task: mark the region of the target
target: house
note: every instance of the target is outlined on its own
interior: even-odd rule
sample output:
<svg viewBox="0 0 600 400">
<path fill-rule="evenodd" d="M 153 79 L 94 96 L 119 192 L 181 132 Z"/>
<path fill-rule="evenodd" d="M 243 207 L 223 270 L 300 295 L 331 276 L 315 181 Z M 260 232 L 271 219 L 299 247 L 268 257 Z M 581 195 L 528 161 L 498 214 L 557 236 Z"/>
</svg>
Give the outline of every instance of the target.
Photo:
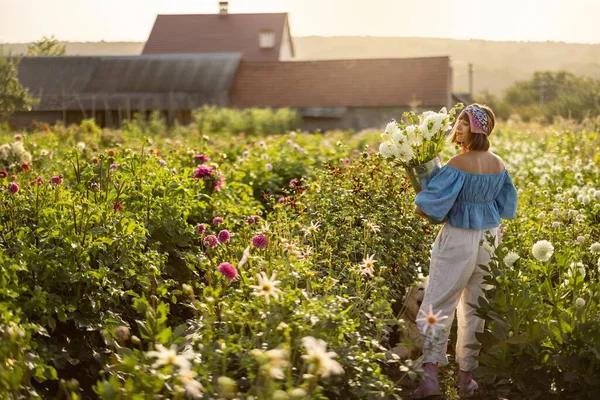
<svg viewBox="0 0 600 400">
<path fill-rule="evenodd" d="M 294 50 L 287 13 L 237 14 L 228 14 L 227 2 L 220 2 L 220 14 L 188 15 L 158 15 L 152 30 L 141 54 L 170 54 L 236 52 L 242 53 L 243 61 L 260 62 L 288 61 L 294 58 Z"/>
<path fill-rule="evenodd" d="M 41 103 L 29 114 L 16 114 L 16 125 L 22 126 L 33 118 L 51 122 L 61 120 L 70 123 L 85 118 L 96 117 L 101 125 L 116 126 L 136 112 L 161 111 L 171 121 L 189 122 L 192 110 L 206 104 L 243 108 L 249 107 L 294 108 L 304 117 L 303 129 L 360 129 L 383 126 L 393 118 L 398 118 L 407 110 L 438 109 L 453 105 L 451 60 L 448 56 L 422 58 L 325 60 L 317 61 L 296 60 L 287 14 L 229 14 L 227 2 L 221 1 L 218 14 L 194 15 L 159 15 L 141 55 L 124 57 L 24 57 L 19 70 L 19 79 L 32 93 L 41 97 Z"/>
</svg>

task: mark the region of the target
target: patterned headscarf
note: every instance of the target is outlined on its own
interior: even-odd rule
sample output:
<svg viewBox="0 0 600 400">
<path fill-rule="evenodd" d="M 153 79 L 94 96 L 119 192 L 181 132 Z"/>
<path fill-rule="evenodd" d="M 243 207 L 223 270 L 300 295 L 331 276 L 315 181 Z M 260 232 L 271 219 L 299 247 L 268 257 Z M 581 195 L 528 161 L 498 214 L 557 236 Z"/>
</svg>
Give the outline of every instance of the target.
<svg viewBox="0 0 600 400">
<path fill-rule="evenodd" d="M 469 118 L 471 130 L 472 133 L 477 133 L 487 135 L 491 134 L 490 129 L 489 117 L 486 111 L 480 106 L 475 104 L 471 104 L 466 107 L 463 112 L 467 114 Z"/>
</svg>

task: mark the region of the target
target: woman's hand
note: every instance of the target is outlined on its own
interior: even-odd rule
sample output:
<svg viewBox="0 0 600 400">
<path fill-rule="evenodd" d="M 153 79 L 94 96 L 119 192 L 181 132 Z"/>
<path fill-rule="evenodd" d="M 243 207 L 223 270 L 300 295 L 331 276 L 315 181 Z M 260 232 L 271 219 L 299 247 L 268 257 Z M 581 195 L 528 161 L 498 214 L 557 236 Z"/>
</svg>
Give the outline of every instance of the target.
<svg viewBox="0 0 600 400">
<path fill-rule="evenodd" d="M 426 218 L 427 218 L 426 214 L 424 213 L 422 209 L 419 208 L 421 207 L 415 206 L 414 212 L 420 216 Z"/>
</svg>

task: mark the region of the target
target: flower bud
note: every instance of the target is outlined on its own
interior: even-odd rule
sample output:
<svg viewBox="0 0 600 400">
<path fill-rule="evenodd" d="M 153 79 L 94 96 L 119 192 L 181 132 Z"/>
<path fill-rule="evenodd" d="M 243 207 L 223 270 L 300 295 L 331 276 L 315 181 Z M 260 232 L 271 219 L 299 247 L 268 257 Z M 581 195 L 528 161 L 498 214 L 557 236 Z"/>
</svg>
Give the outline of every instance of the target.
<svg viewBox="0 0 600 400">
<path fill-rule="evenodd" d="M 274 400 L 286 400 L 290 399 L 290 398 L 286 392 L 280 389 L 278 390 L 277 390 L 273 393 L 272 398 Z"/>
<path fill-rule="evenodd" d="M 307 392 L 302 388 L 293 388 L 295 389 L 290 389 L 289 392 L 290 395 L 293 400 L 299 400 L 307 398 Z"/>
<path fill-rule="evenodd" d="M 217 381 L 219 386 L 219 394 L 223 397 L 229 398 L 234 397 L 237 390 L 237 386 L 236 382 L 232 379 L 228 377 L 224 376 L 220 376 Z"/>
<path fill-rule="evenodd" d="M 126 341 L 129 340 L 130 336 L 131 333 L 129 328 L 126 326 L 121 326 L 117 328 L 115 332 L 116 336 L 122 341 Z"/>
<path fill-rule="evenodd" d="M 182 290 L 184 294 L 189 295 L 193 295 L 193 288 L 188 284 L 184 284 L 186 283 L 182 284 Z"/>
</svg>

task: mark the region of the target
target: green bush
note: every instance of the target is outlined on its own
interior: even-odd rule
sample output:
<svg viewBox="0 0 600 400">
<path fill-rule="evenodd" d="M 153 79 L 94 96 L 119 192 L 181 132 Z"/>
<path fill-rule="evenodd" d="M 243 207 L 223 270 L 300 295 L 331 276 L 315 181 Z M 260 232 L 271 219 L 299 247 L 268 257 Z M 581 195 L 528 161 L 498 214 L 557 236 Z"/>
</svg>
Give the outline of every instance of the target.
<svg viewBox="0 0 600 400">
<path fill-rule="evenodd" d="M 297 112 L 287 108 L 282 108 L 275 110 L 268 108 L 256 108 L 242 109 L 220 108 L 216 106 L 203 106 L 202 108 L 193 112 L 194 125 L 202 133 L 231 133 L 236 134 L 240 132 L 244 132 L 249 135 L 260 136 L 285 133 L 299 128 L 301 123 L 301 118 Z"/>
</svg>

